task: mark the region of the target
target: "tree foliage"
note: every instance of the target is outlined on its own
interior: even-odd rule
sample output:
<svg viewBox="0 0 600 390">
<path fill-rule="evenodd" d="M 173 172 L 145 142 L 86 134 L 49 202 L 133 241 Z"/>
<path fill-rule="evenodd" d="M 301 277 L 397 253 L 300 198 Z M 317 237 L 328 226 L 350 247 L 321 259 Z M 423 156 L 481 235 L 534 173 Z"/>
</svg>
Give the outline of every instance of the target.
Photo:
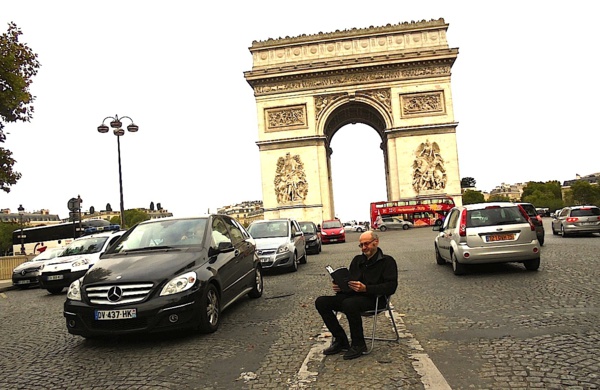
<svg viewBox="0 0 600 390">
<path fill-rule="evenodd" d="M 564 207 L 560 182 L 556 181 L 549 181 L 545 183 L 539 182 L 528 182 L 526 187 L 523 190 L 521 200 L 532 204 L 537 208 L 548 208 L 551 210 L 555 210 Z"/>
<path fill-rule="evenodd" d="M 480 203 L 484 202 L 484 195 L 479 191 L 477 191 L 466 189 L 462 195 L 462 198 L 463 204 L 471 204 Z"/>
<path fill-rule="evenodd" d="M 10 150 L 0 147 L 0 189 L 5 192 L 9 193 L 12 185 L 15 185 L 22 175 L 20 173 L 13 170 L 13 167 L 16 161 L 12 156 L 12 152 Z"/>
<path fill-rule="evenodd" d="M 578 205 L 583 205 L 600 204 L 600 185 L 591 185 L 588 181 L 581 180 L 572 184 L 570 189 L 572 196 L 573 204 Z"/>
<path fill-rule="evenodd" d="M 493 194 L 492 196 L 491 194 L 487 201 L 490 202 L 510 202 L 511 200 L 509 196 L 498 194 Z"/>
<path fill-rule="evenodd" d="M 150 216 L 144 211 L 136 209 L 132 209 L 128 210 L 125 210 L 125 220 L 126 224 L 125 228 L 129 228 L 132 227 L 138 223 L 150 219 Z"/>
<path fill-rule="evenodd" d="M 34 110 L 33 102 L 35 98 L 29 90 L 33 78 L 37 73 L 40 66 L 37 55 L 25 44 L 18 41 L 23 32 L 12 21 L 8 26 L 7 32 L 0 35 L 0 142 L 4 142 L 5 136 L 3 131 L 4 123 L 20 121 L 28 122 L 32 119 Z M 12 157 L 12 153 L 7 149 L 0 147 L 0 165 L 2 169 L 0 173 L 0 189 L 8 193 L 21 177 L 20 173 L 13 171 L 15 161 Z"/>
<path fill-rule="evenodd" d="M 13 232 L 19 228 L 19 224 L 12 222 L 0 222 L 0 255 L 8 255 L 12 250 L 12 236 Z"/>
<path fill-rule="evenodd" d="M 474 178 L 470 177 L 465 177 L 461 179 L 461 188 L 472 188 L 476 187 L 476 181 Z"/>
</svg>

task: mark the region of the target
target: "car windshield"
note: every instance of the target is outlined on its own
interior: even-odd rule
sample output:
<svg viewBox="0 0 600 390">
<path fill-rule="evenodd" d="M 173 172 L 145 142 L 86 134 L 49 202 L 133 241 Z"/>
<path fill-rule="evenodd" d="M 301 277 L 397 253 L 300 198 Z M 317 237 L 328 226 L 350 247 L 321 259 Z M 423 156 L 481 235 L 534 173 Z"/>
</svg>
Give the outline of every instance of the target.
<svg viewBox="0 0 600 390">
<path fill-rule="evenodd" d="M 187 219 L 169 220 L 158 220 L 147 223 L 142 223 L 137 225 L 128 232 L 113 250 L 107 252 L 114 253 L 139 250 L 165 248 L 172 248 L 188 246 L 197 246 L 202 244 L 204 240 L 207 223 L 207 218 L 185 218 Z"/>
<path fill-rule="evenodd" d="M 600 208 L 582 208 L 580 209 L 573 209 L 571 212 L 571 216 L 573 217 L 594 216 L 599 216 L 600 214 Z"/>
<path fill-rule="evenodd" d="M 37 261 L 48 260 L 56 257 L 60 255 L 60 254 L 63 250 L 63 248 L 52 248 L 50 249 L 46 249 L 46 250 L 30 260 L 28 260 L 32 262 Z"/>
<path fill-rule="evenodd" d="M 341 228 L 342 226 L 341 222 L 339 221 L 324 221 L 323 224 L 322 228 L 324 229 Z"/>
<path fill-rule="evenodd" d="M 108 236 L 102 237 L 90 237 L 86 238 L 78 239 L 69 244 L 65 249 L 58 257 L 62 257 L 75 255 L 96 253 L 100 251 L 107 240 Z"/>
<path fill-rule="evenodd" d="M 257 239 L 264 238 L 285 237 L 289 236 L 288 227 L 288 223 L 285 221 L 269 221 L 267 222 L 257 222 L 253 223 L 249 226 L 248 231 L 253 238 Z"/>
<path fill-rule="evenodd" d="M 517 207 L 492 207 L 488 208 L 475 210 L 467 210 L 467 223 L 466 227 L 479 227 L 523 223 L 527 222 L 525 218 L 521 213 Z"/>
<path fill-rule="evenodd" d="M 314 224 L 310 223 L 300 223 L 301 229 L 304 233 L 312 234 L 316 233 L 316 228 Z"/>
</svg>

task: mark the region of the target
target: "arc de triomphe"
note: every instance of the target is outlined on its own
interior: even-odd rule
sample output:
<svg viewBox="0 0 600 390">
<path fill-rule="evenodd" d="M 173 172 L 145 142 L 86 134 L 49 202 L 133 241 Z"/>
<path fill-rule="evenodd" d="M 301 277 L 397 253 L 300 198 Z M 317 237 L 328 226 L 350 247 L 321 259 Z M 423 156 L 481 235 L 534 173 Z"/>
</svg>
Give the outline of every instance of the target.
<svg viewBox="0 0 600 390">
<path fill-rule="evenodd" d="M 257 142 L 260 158 L 265 219 L 286 217 L 317 222 L 333 218 L 335 214 L 332 186 L 330 142 L 337 131 L 346 124 L 363 123 L 375 129 L 381 138 L 388 200 L 434 194 L 447 194 L 453 196 L 457 204 L 462 204 L 456 136 L 451 89 L 451 69 L 458 55 L 458 48 L 449 48 L 446 38 L 448 24 L 442 19 L 283 38 L 254 41 L 249 49 L 253 57 L 253 69 L 243 74 L 253 89 L 256 101 L 259 135 Z"/>
</svg>

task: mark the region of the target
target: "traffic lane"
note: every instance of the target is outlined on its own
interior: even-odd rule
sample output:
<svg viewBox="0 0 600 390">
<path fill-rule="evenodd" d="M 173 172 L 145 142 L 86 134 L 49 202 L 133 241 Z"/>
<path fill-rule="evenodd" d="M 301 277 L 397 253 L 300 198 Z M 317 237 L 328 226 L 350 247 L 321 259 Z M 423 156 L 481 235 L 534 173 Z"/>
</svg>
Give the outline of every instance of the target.
<svg viewBox="0 0 600 390">
<path fill-rule="evenodd" d="M 237 379 L 243 371 L 255 371 L 267 352 L 278 332 L 276 326 L 278 317 L 285 316 L 287 308 L 267 299 L 263 301 L 245 298 L 224 311 L 221 326 L 215 334 L 203 335 L 191 332 L 108 338 L 89 340 L 67 334 L 62 309 L 66 294 L 50 295 L 44 290 L 32 289 L 6 292 L 6 299 L 0 300 L 0 320 L 4 331 L 0 333 L 0 371 L 11 374 L 0 379 L 1 387 L 16 388 L 83 388 L 133 386 L 196 388 L 240 388 Z"/>
<path fill-rule="evenodd" d="M 450 265 L 440 266 L 436 264 L 433 249 L 433 235 L 426 230 L 416 229 L 404 238 L 411 240 L 399 240 L 398 245 L 413 248 L 397 255 L 402 278 L 397 293 L 401 298 L 396 309 L 405 314 L 403 318 L 407 327 L 416 337 L 450 384 L 453 389 L 472 388 L 506 389 L 540 385 L 566 387 L 576 385 L 591 389 L 600 386 L 600 381 L 594 372 L 600 363 L 596 345 L 600 337 L 598 331 L 599 284 L 598 269 L 595 264 L 600 243 L 600 237 L 569 237 L 565 239 L 546 233 L 546 242 L 542 249 L 540 271 L 527 272 L 521 264 L 493 264 L 470 267 L 468 274 L 461 277 L 454 276 Z M 430 241 L 429 246 L 410 245 Z"/>
</svg>

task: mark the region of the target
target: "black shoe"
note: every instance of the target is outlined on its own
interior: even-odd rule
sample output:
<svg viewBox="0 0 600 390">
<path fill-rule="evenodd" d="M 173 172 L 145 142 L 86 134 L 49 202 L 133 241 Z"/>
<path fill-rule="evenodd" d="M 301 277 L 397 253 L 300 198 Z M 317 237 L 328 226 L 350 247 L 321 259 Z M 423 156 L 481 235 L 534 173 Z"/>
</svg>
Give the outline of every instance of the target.
<svg viewBox="0 0 600 390">
<path fill-rule="evenodd" d="M 349 348 L 349 342 L 346 340 L 341 340 L 334 338 L 331 343 L 330 347 L 329 347 L 322 351 L 324 355 L 332 355 L 337 354 L 343 351 L 347 351 Z"/>
<path fill-rule="evenodd" d="M 349 360 L 357 358 L 363 355 L 367 350 L 367 349 L 366 345 L 360 345 L 358 346 L 353 346 L 344 354 L 343 359 L 345 360 Z"/>
</svg>

